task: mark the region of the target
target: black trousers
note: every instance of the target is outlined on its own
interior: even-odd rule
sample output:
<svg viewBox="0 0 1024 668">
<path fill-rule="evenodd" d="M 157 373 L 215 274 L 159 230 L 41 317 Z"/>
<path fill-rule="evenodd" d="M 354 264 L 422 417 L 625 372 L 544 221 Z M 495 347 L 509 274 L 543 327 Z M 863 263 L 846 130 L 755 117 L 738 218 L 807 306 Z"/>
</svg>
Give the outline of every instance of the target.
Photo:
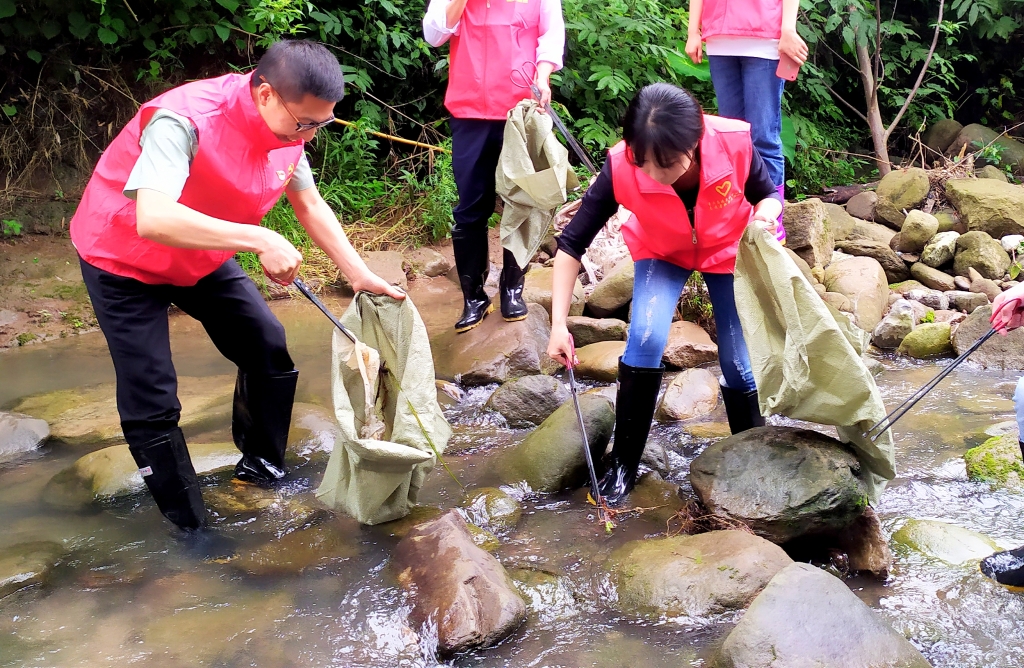
<svg viewBox="0 0 1024 668">
<path fill-rule="evenodd" d="M 295 369 L 287 349 L 284 329 L 247 275 L 232 258 L 193 286 L 151 285 L 104 271 L 81 260 L 82 273 L 101 329 L 106 339 L 115 368 L 117 405 L 126 442 L 139 446 L 178 426 L 181 407 L 177 397 L 177 379 L 172 360 L 169 337 L 168 308 L 173 304 L 202 324 L 220 352 L 243 371 L 251 373 L 280 374 Z"/>
<path fill-rule="evenodd" d="M 454 222 L 453 235 L 482 235 L 486 237 L 488 219 L 494 211 L 495 199 L 495 174 L 502 146 L 505 121 L 493 120 L 449 118 L 452 135 L 452 167 L 459 197 L 459 201 L 453 211 Z"/>
</svg>

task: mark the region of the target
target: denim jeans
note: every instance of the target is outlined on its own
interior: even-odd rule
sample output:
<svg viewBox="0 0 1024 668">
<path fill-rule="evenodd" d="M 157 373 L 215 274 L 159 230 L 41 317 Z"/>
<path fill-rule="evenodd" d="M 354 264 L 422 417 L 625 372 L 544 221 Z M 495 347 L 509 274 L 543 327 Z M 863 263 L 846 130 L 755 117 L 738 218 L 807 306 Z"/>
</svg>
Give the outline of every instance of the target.
<svg viewBox="0 0 1024 668">
<path fill-rule="evenodd" d="M 1024 376 L 1018 382 L 1013 398 L 1014 399 L 1016 419 L 1018 424 L 1020 440 L 1024 441 Z"/>
<path fill-rule="evenodd" d="M 628 366 L 647 368 L 660 367 L 674 313 L 684 286 L 692 272 L 668 262 L 650 259 L 635 262 L 632 316 L 623 361 Z M 739 320 L 734 297 L 733 274 L 704 274 L 703 277 L 709 292 L 717 329 L 720 364 L 726 384 L 731 389 L 752 391 L 756 389 L 745 342 Z"/>
<path fill-rule="evenodd" d="M 753 145 L 764 161 L 774 184 L 778 186 L 784 185 L 785 167 L 781 137 L 781 102 L 785 81 L 776 75 L 778 60 L 738 56 L 709 56 L 708 60 L 720 116 L 743 120 L 750 123 Z"/>
</svg>

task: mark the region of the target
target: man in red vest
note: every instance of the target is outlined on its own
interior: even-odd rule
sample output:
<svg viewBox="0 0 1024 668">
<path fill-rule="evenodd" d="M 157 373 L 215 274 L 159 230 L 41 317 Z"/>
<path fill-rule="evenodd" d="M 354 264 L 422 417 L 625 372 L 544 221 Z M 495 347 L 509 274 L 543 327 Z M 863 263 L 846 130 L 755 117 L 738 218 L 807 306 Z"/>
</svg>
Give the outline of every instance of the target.
<svg viewBox="0 0 1024 668">
<path fill-rule="evenodd" d="M 296 278 L 302 256 L 282 235 L 260 226 L 261 219 L 284 193 L 304 228 L 350 280 L 354 289 L 403 298 L 404 294 L 371 272 L 350 245 L 335 215 L 317 191 L 303 145 L 333 120 L 333 108 L 343 95 L 344 81 L 338 62 L 323 46 L 305 41 L 281 41 L 269 48 L 252 74 L 235 74 L 192 82 L 169 91 L 144 104 L 101 156 L 69 228 L 80 258 L 83 276 L 115 366 L 118 409 L 126 442 L 161 512 L 180 528 L 193 532 L 206 525 L 206 509 L 179 423 L 176 374 L 171 357 L 167 311 L 172 304 L 201 322 L 220 352 L 238 366 L 231 432 L 242 455 L 235 472 L 239 479 L 259 483 L 275 481 L 285 475 L 284 455 L 298 373 L 287 350 L 284 330 L 252 282 L 232 258 L 238 250 L 257 253 L 268 277 L 284 285 Z"/>
</svg>

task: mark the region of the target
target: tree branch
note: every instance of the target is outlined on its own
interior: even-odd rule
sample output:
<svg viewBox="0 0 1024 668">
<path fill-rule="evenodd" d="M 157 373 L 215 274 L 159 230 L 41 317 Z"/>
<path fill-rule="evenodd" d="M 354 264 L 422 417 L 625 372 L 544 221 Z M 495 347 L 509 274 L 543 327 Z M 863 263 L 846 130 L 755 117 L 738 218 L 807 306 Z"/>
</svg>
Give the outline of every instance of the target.
<svg viewBox="0 0 1024 668">
<path fill-rule="evenodd" d="M 868 122 L 866 115 L 861 112 L 855 107 L 841 96 L 830 86 L 826 85 L 827 90 L 840 102 L 842 103 L 866 123 Z"/>
<path fill-rule="evenodd" d="M 890 125 L 885 131 L 885 139 L 889 137 L 899 122 L 911 103 L 921 85 L 934 53 L 941 31 L 941 24 L 943 16 L 945 0 L 940 0 L 940 4 L 937 17 L 935 30 L 929 50 L 918 77 L 913 87 L 909 92 L 902 107 L 896 115 Z"/>
</svg>

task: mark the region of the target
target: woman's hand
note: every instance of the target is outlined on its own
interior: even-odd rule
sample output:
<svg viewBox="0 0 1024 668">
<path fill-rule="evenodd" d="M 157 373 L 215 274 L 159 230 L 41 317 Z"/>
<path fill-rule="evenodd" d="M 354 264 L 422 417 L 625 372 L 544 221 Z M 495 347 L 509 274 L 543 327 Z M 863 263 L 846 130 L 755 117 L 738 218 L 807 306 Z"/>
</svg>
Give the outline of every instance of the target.
<svg viewBox="0 0 1024 668">
<path fill-rule="evenodd" d="M 695 64 L 700 64 L 702 60 L 702 55 L 703 43 L 701 33 L 691 33 L 688 36 L 685 48 L 685 52 Z"/>
<path fill-rule="evenodd" d="M 759 213 L 755 213 L 752 217 L 749 224 L 757 226 L 767 231 L 774 236 L 777 232 L 778 226 L 778 221 L 777 217 L 769 218 L 767 215 Z"/>
<path fill-rule="evenodd" d="M 799 36 L 795 29 L 791 30 L 783 30 L 781 36 L 779 44 L 779 53 L 787 56 L 802 66 L 806 60 L 809 52 L 806 44 L 803 39 Z"/>
<path fill-rule="evenodd" d="M 568 367 L 575 367 L 579 362 L 575 354 L 574 343 L 565 323 L 559 323 L 552 326 L 551 333 L 547 350 L 547 354 L 556 361 Z"/>
<path fill-rule="evenodd" d="M 541 107 L 546 110 L 550 104 L 552 93 L 550 86 L 550 76 L 555 66 L 549 62 L 543 61 L 537 64 L 537 73 L 535 83 L 540 93 L 540 98 L 539 102 Z"/>
<path fill-rule="evenodd" d="M 1024 324 L 1024 283 L 1010 289 L 997 296 L 993 303 L 990 323 L 1000 334 L 1005 336 L 1009 331 L 1019 328 Z"/>
</svg>

